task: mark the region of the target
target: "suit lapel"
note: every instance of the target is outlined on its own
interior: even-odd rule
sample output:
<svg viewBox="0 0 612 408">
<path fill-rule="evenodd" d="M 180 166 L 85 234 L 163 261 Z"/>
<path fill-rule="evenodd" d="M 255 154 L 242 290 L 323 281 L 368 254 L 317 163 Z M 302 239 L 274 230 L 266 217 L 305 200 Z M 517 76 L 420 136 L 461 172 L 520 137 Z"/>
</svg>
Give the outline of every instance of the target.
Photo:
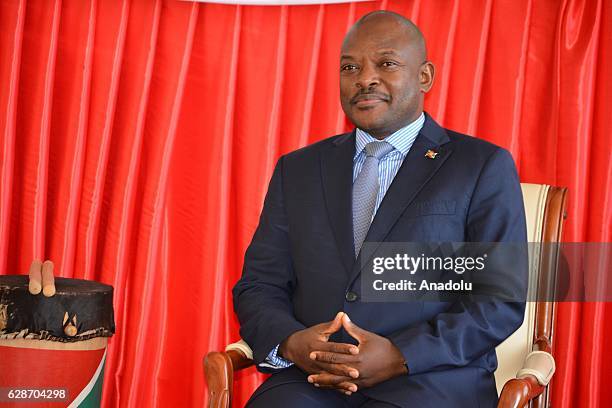
<svg viewBox="0 0 612 408">
<path fill-rule="evenodd" d="M 348 275 L 352 269 L 355 261 L 354 257 L 352 215 L 352 183 L 353 161 L 355 146 L 355 131 L 341 136 L 325 147 L 321 153 L 321 171 L 324 194 L 330 224 L 334 233 L 337 245 Z"/>
<path fill-rule="evenodd" d="M 419 192 L 449 157 L 452 152 L 450 145 L 446 145 L 450 140 L 445 131 L 426 113 L 426 121 L 388 190 L 373 220 L 364 242 L 374 242 L 376 247 L 366 252 L 373 256 L 376 249 L 386 237 L 400 216 L 415 198 Z M 367 264 L 367 260 L 361 260 L 361 254 L 354 264 L 351 272 L 350 285 L 359 274 L 363 265 Z M 433 160 L 424 155 L 431 149 L 438 153 Z"/>
</svg>

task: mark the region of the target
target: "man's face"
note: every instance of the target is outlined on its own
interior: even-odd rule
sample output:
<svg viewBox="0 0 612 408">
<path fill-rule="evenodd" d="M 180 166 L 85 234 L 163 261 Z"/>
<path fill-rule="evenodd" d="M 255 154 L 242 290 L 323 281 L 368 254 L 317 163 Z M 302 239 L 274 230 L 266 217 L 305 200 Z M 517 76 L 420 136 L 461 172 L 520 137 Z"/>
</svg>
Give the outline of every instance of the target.
<svg viewBox="0 0 612 408">
<path fill-rule="evenodd" d="M 348 34 L 342 47 L 340 65 L 340 97 L 343 110 L 352 122 L 358 127 L 378 138 L 384 138 L 417 118 L 423 110 L 423 96 L 430 88 L 433 81 L 433 67 L 430 63 L 424 64 L 424 53 L 402 24 L 387 16 L 378 16 L 364 22 Z"/>
</svg>

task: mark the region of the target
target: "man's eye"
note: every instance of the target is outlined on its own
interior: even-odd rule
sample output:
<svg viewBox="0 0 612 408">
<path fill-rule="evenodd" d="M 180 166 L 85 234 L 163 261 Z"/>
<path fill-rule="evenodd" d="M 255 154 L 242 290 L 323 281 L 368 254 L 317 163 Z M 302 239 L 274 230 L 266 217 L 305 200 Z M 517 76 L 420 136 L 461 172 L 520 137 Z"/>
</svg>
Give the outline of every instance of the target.
<svg viewBox="0 0 612 408">
<path fill-rule="evenodd" d="M 341 71 L 349 72 L 352 71 L 356 70 L 358 68 L 354 65 L 350 64 L 346 64 L 341 67 Z"/>
<path fill-rule="evenodd" d="M 385 61 L 380 64 L 384 67 L 393 67 L 397 65 L 394 61 Z"/>
</svg>

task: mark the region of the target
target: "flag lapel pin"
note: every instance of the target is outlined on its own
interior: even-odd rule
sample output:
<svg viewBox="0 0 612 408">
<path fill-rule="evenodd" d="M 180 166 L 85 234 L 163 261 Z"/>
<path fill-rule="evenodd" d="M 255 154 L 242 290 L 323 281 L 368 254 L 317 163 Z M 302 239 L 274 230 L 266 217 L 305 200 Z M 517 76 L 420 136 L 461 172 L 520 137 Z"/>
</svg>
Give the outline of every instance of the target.
<svg viewBox="0 0 612 408">
<path fill-rule="evenodd" d="M 438 154 L 439 153 L 435 151 L 430 149 L 431 150 L 427 150 L 425 157 L 431 159 L 435 159 Z"/>
</svg>

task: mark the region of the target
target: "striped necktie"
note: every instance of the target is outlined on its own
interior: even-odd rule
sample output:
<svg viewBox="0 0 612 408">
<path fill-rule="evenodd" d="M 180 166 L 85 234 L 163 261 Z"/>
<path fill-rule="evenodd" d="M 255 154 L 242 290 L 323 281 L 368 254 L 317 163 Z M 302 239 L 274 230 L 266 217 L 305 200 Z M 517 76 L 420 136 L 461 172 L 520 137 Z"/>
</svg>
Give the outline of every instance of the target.
<svg viewBox="0 0 612 408">
<path fill-rule="evenodd" d="M 355 256 L 357 257 L 370 226 L 379 189 L 379 160 L 395 148 L 387 142 L 370 142 L 365 146 L 366 158 L 362 168 L 353 185 L 353 201 L 352 205 L 353 215 L 353 222 L 354 242 Z"/>
</svg>

